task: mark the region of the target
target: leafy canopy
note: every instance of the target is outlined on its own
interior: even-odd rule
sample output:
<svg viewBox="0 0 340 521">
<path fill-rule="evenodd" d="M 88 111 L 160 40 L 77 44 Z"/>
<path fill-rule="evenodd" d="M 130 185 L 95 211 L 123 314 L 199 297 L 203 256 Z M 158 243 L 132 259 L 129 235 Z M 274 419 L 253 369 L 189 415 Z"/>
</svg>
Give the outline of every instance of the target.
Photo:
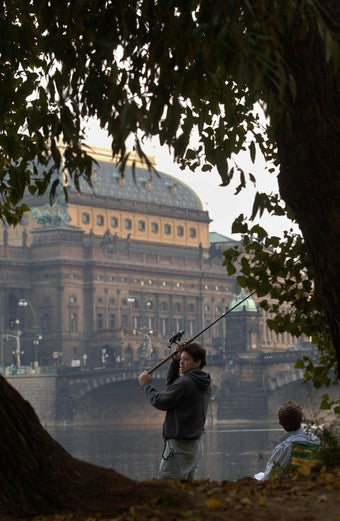
<svg viewBox="0 0 340 521">
<path fill-rule="evenodd" d="M 82 146 L 87 118 L 96 117 L 112 138 L 112 151 L 124 166 L 127 155 L 125 142 L 129 136 L 134 136 L 137 153 L 147 162 L 141 143 L 147 137 L 158 135 L 161 144 L 172 146 L 175 159 L 184 167 L 207 169 L 217 166 L 223 185 L 228 185 L 233 175 L 239 175 L 241 188 L 251 176 L 231 164 L 230 157 L 246 147 L 255 161 L 256 142 L 267 159 L 273 159 L 275 146 L 272 127 L 284 114 L 284 96 L 295 94 L 296 86 L 285 64 L 283 45 L 286 38 L 302 42 L 315 27 L 323 40 L 327 59 L 336 59 L 335 50 L 316 1 L 272 0 L 237 1 L 231 0 L 98 0 L 2 0 L 0 53 L 1 59 L 0 82 L 0 215 L 10 223 L 16 224 L 27 207 L 20 203 L 26 189 L 33 195 L 41 196 L 48 189 L 55 195 L 58 178 L 51 184 L 54 174 L 65 170 L 79 187 L 79 176 L 84 175 L 90 183 L 92 161 Z M 271 126 L 266 136 L 253 107 L 259 101 L 271 117 Z M 195 149 L 189 146 L 193 130 L 199 133 L 199 144 Z M 45 167 L 44 175 L 40 175 L 32 162 L 36 157 Z M 58 145 L 60 140 L 67 146 L 62 153 Z"/>
</svg>

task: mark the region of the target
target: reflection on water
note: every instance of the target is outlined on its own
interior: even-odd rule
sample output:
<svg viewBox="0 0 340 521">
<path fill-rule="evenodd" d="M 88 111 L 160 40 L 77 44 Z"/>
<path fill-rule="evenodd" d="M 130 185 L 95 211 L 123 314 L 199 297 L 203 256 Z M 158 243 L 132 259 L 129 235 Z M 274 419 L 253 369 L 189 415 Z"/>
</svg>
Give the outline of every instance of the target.
<svg viewBox="0 0 340 521">
<path fill-rule="evenodd" d="M 157 475 L 159 461 L 163 446 L 160 428 L 99 427 L 75 427 L 70 426 L 49 428 L 51 435 L 69 452 L 75 457 L 104 467 L 113 468 L 118 472 L 134 479 L 140 480 L 151 479 Z M 250 476 L 263 469 L 276 441 L 284 432 L 275 425 L 269 424 L 260 426 L 252 424 L 244 425 L 217 426 L 207 431 L 203 438 L 205 451 L 200 466 L 198 479 L 231 480 L 246 476 Z"/>
</svg>

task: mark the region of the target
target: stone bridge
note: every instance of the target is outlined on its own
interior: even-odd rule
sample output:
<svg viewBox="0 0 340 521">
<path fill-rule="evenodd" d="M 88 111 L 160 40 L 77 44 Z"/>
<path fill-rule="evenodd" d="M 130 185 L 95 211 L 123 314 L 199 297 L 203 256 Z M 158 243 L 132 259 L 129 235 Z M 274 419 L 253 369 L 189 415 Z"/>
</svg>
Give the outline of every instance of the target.
<svg viewBox="0 0 340 521">
<path fill-rule="evenodd" d="M 132 362 L 128 364 L 118 364 L 112 367 L 86 368 L 60 368 L 56 380 L 55 418 L 57 422 L 73 422 L 79 424 L 116 424 L 160 423 L 164 415 L 148 405 L 137 381 L 138 374 L 145 368 L 144 363 Z M 251 353 L 236 354 L 232 356 L 220 355 L 209 356 L 207 360 L 207 370 L 211 375 L 213 383 L 213 396 L 211 412 L 212 421 L 242 418 L 259 419 L 268 417 L 270 397 L 278 389 L 296 382 L 302 382 L 303 372 L 294 368 L 295 361 L 306 353 L 304 349 L 303 354 L 299 352 Z M 155 372 L 155 384 L 160 390 L 164 387 L 168 363 Z M 290 394 L 287 398 L 294 398 Z"/>
</svg>

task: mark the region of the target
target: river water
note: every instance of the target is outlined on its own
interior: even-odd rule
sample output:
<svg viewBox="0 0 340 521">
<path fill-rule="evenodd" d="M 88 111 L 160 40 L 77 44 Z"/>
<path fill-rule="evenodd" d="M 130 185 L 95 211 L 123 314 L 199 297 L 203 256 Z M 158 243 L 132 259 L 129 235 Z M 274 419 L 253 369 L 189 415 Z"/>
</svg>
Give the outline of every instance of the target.
<svg viewBox="0 0 340 521">
<path fill-rule="evenodd" d="M 101 427 L 76 427 L 69 426 L 49 428 L 49 432 L 63 447 L 75 457 L 100 466 L 111 468 L 124 475 L 137 480 L 145 480 L 154 478 L 157 474 L 158 467 L 163 445 L 160 428 Z M 204 455 L 201 461 L 198 475 L 198 479 L 223 480 L 232 480 L 251 475 L 264 469 L 265 464 L 277 440 L 284 432 L 275 424 L 250 424 L 219 425 L 208 429 L 203 437 L 204 447 Z"/>
</svg>

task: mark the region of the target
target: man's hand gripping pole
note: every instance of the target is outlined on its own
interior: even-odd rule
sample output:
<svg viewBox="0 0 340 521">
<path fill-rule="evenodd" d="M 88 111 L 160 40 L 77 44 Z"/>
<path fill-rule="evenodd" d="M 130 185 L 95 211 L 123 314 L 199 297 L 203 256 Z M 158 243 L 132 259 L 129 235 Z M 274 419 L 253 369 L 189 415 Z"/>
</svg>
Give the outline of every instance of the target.
<svg viewBox="0 0 340 521">
<path fill-rule="evenodd" d="M 155 371 L 162 365 L 172 358 L 178 353 L 180 352 L 182 347 L 188 343 L 186 342 L 183 344 L 179 345 L 179 343 L 181 339 L 185 332 L 184 330 L 180 330 L 174 335 L 169 339 L 169 344 L 167 347 L 171 348 L 173 344 L 177 344 L 178 348 L 174 351 L 164 359 L 159 362 L 159 363 L 149 370 L 148 369 L 148 374 L 150 375 Z"/>
</svg>

